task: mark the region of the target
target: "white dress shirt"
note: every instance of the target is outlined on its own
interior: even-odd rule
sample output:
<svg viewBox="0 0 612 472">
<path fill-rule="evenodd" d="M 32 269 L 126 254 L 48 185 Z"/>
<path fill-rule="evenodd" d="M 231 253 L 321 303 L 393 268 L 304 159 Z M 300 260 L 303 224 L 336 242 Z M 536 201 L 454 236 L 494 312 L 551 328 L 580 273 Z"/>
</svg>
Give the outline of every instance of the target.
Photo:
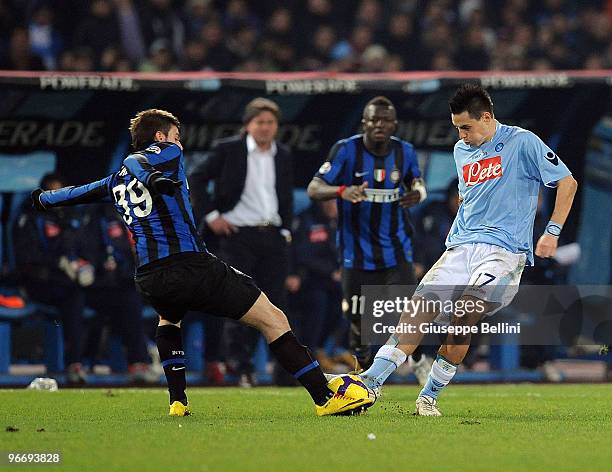
<svg viewBox="0 0 612 472">
<path fill-rule="evenodd" d="M 222 215 L 225 220 L 236 226 L 255 226 L 265 224 L 270 224 L 281 227 L 281 220 L 278 207 L 278 198 L 276 192 L 276 176 L 274 159 L 277 151 L 276 143 L 272 142 L 270 149 L 264 151 L 258 147 L 256 141 L 250 134 L 246 136 L 247 152 L 247 170 L 244 188 L 239 201 L 234 208 Z M 219 213 L 212 218 L 212 214 L 207 215 L 207 221 L 217 217 Z"/>
</svg>

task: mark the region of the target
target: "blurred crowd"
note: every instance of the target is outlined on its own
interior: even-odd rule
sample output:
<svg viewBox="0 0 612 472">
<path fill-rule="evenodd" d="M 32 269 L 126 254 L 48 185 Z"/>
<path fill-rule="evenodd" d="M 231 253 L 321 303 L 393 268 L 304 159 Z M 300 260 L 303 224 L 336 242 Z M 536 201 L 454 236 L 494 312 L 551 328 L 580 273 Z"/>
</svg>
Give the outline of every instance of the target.
<svg viewBox="0 0 612 472">
<path fill-rule="evenodd" d="M 0 69 L 17 70 L 103 71 L 134 71 L 155 72 L 178 71 L 312 71 L 375 72 L 420 70 L 520 70 L 599 69 L 612 67 L 612 2 L 604 0 L 569 1 L 565 0 L 420 0 L 297 0 L 256 2 L 244 0 L 91 0 L 0 0 Z"/>
</svg>

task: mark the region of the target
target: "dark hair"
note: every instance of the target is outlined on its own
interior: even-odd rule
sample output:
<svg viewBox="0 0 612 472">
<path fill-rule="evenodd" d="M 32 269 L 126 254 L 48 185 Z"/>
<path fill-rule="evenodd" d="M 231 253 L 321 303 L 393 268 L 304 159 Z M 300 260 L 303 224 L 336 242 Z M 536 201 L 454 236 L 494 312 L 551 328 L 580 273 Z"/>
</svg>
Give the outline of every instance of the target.
<svg viewBox="0 0 612 472">
<path fill-rule="evenodd" d="M 367 102 L 363 110 L 364 115 L 366 110 L 371 105 L 375 106 L 379 106 L 391 108 L 395 108 L 392 102 L 386 97 L 382 96 L 376 96 Z"/>
<path fill-rule="evenodd" d="M 249 102 L 246 106 L 243 115 L 243 124 L 246 125 L 253 119 L 261 113 L 265 111 L 269 111 L 276 117 L 277 121 L 280 121 L 281 114 L 278 105 L 274 101 L 261 97 L 257 97 Z"/>
<path fill-rule="evenodd" d="M 493 116 L 493 104 L 489 94 L 480 84 L 467 83 L 458 88 L 453 96 L 449 101 L 449 106 L 452 114 L 459 114 L 467 111 L 470 117 L 474 119 L 480 119 L 484 112 L 490 112 Z"/>
<path fill-rule="evenodd" d="M 50 184 L 55 181 L 59 182 L 61 187 L 63 187 L 66 185 L 64 177 L 60 174 L 56 172 L 49 172 L 44 175 L 41 179 L 39 185 L 43 190 L 50 190 Z"/>
<path fill-rule="evenodd" d="M 130 120 L 130 125 L 129 129 L 132 139 L 132 146 L 136 151 L 151 143 L 154 139 L 156 132 L 159 131 L 167 135 L 173 125 L 180 129 L 180 123 L 177 117 L 168 111 L 157 109 L 149 109 L 137 113 L 135 117 Z"/>
</svg>

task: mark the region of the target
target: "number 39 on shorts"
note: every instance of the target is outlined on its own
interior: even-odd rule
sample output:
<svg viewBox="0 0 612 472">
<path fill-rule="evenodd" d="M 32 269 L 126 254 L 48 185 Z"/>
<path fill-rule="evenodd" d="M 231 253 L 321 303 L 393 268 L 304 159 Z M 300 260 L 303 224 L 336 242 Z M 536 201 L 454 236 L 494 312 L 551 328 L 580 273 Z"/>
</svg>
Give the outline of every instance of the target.
<svg viewBox="0 0 612 472">
<path fill-rule="evenodd" d="M 132 179 L 127 185 L 122 184 L 115 186 L 112 190 L 114 198 L 118 205 L 122 207 L 124 211 L 123 218 L 127 225 L 131 224 L 133 220 L 133 216 L 140 218 L 148 216 L 152 210 L 152 198 L 147 188 L 141 182 L 136 179 Z"/>
</svg>

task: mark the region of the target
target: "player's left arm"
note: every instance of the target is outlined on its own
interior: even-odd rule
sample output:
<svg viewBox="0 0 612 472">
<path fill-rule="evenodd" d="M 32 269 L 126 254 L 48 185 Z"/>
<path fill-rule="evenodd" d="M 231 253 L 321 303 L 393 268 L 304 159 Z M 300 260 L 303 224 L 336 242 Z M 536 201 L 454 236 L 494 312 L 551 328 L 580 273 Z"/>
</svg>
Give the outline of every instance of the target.
<svg viewBox="0 0 612 472">
<path fill-rule="evenodd" d="M 550 220 L 546 227 L 544 234 L 540 237 L 536 245 L 535 254 L 540 257 L 545 258 L 554 257 L 558 243 L 558 238 L 572 206 L 577 187 L 577 183 L 570 171 L 557 154 L 535 134 L 529 132 L 524 135 L 524 150 L 528 158 L 528 164 L 529 173 L 532 177 L 537 178 L 547 187 L 557 187 L 557 192 L 554 210 Z"/>
<path fill-rule="evenodd" d="M 403 184 L 406 188 L 406 192 L 402 196 L 399 201 L 400 206 L 404 208 L 408 208 L 420 203 L 426 199 L 427 193 L 424 180 L 421 175 L 418 165 L 418 160 L 414 148 L 406 146 L 404 150 L 408 163 L 409 168 L 404 180 Z"/>
<path fill-rule="evenodd" d="M 149 161 L 145 153 L 137 152 L 130 155 L 124 159 L 123 164 L 127 169 L 129 173 L 150 189 L 154 190 L 155 192 L 170 196 L 174 195 L 177 187 L 182 185 L 182 181 L 176 181 L 164 176 L 162 172 L 158 171 Z M 163 151 L 169 153 L 168 148 Z"/>
<path fill-rule="evenodd" d="M 57 190 L 45 191 L 39 188 L 35 190 L 31 193 L 32 206 L 38 210 L 46 210 L 50 208 L 64 206 L 70 206 L 97 202 L 104 199 L 110 195 L 109 187 L 109 183 L 112 177 L 112 175 L 105 178 L 85 185 L 65 187 Z"/>
<path fill-rule="evenodd" d="M 554 257 L 557 248 L 559 235 L 571 209 L 578 184 L 571 174 L 559 180 L 557 187 L 557 191 L 554 209 L 552 215 L 544 233 L 539 239 L 536 246 L 535 253 L 538 256 L 544 258 Z"/>
</svg>

